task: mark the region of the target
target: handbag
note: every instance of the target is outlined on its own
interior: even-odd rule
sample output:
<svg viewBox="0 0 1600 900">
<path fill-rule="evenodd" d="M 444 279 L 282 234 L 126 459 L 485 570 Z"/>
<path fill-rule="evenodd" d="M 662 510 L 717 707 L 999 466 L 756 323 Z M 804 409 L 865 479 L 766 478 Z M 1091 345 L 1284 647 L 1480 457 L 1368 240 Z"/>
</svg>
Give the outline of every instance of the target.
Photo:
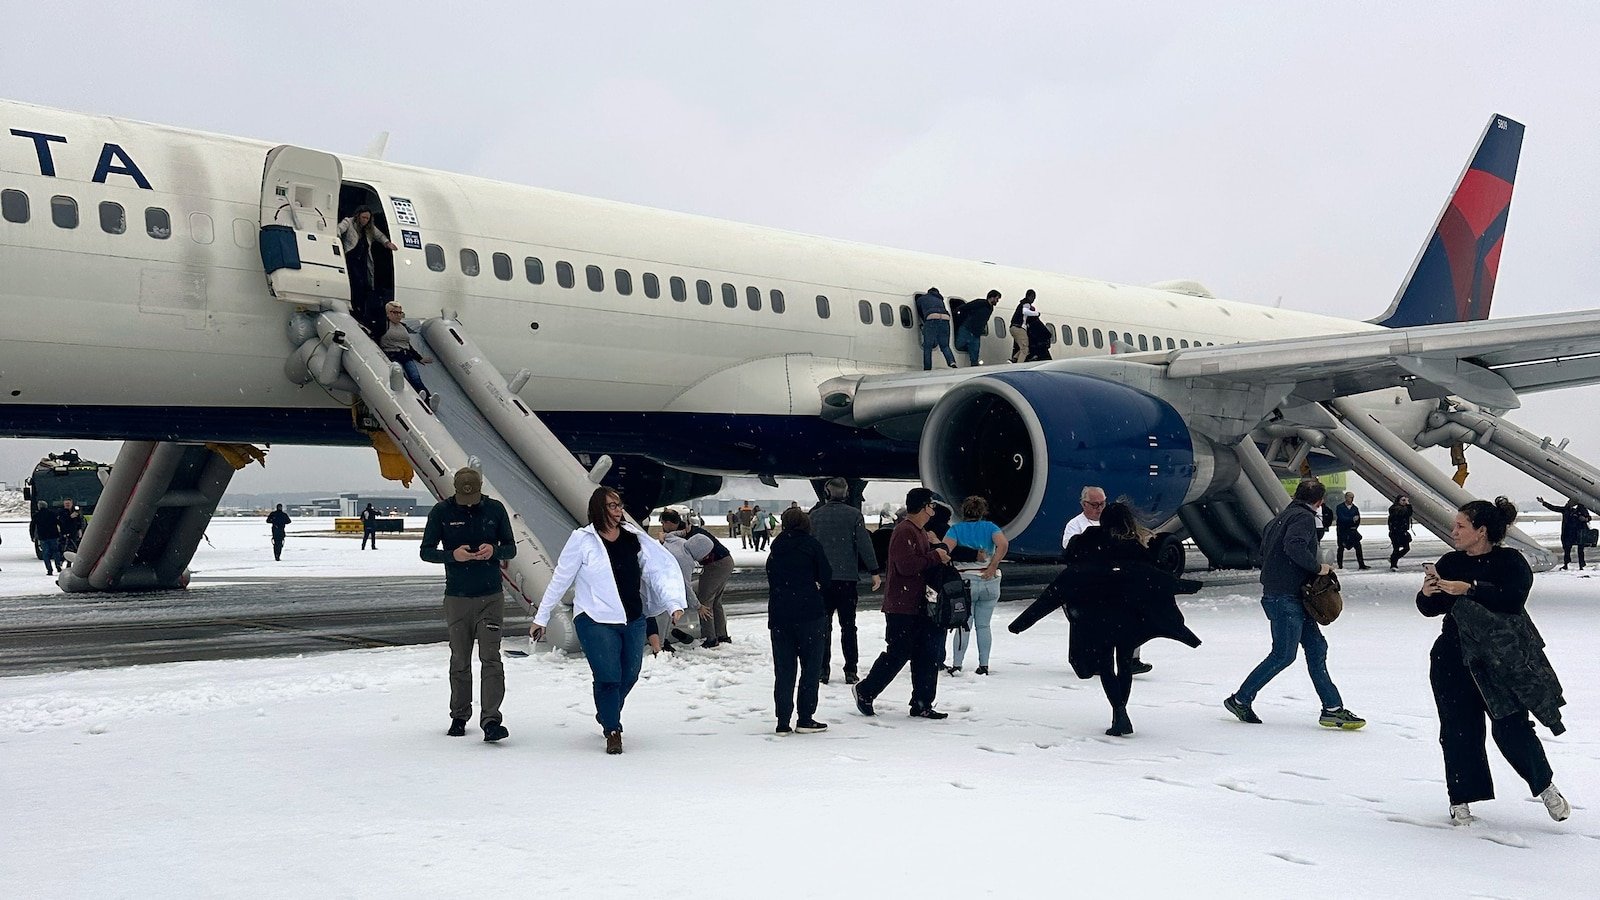
<svg viewBox="0 0 1600 900">
<path fill-rule="evenodd" d="M 1340 585 L 1337 574 L 1331 573 L 1316 575 L 1302 587 L 1302 600 L 1307 613 L 1321 626 L 1330 625 L 1341 613 L 1344 605 L 1340 591 Z"/>
</svg>

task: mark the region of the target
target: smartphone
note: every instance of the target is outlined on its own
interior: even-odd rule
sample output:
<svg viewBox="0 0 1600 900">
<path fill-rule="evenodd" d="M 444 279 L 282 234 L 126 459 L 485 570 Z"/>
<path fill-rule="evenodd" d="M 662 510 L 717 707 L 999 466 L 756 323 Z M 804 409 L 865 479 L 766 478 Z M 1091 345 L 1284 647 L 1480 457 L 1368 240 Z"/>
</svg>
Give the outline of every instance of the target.
<svg viewBox="0 0 1600 900">
<path fill-rule="evenodd" d="M 1431 577 L 1437 577 L 1436 565 L 1432 563 L 1425 563 L 1423 567 L 1426 576 Z"/>
</svg>

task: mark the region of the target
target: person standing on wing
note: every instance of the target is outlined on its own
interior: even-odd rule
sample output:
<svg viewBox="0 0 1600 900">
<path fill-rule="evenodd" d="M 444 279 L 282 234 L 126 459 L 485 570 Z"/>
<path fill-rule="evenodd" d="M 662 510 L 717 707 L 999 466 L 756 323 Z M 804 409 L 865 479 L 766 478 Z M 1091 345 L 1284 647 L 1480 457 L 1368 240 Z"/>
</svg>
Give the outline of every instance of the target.
<svg viewBox="0 0 1600 900">
<path fill-rule="evenodd" d="M 1442 630 L 1430 653 L 1430 683 L 1436 701 L 1452 825 L 1469 825 L 1476 821 L 1468 804 L 1495 797 L 1485 745 L 1485 723 L 1502 755 L 1557 822 L 1569 818 L 1571 806 L 1554 784 L 1552 769 L 1528 715 L 1530 710 L 1558 736 L 1565 731 L 1558 708 L 1565 703 L 1557 677 L 1542 649 L 1544 644 L 1525 609 L 1534 574 L 1518 550 L 1501 546 L 1506 530 L 1516 517 L 1516 507 L 1502 496 L 1493 503 L 1477 499 L 1460 507 L 1453 524 L 1451 542 L 1457 548 L 1429 566 L 1415 604 L 1425 617 L 1445 616 Z"/>
<path fill-rule="evenodd" d="M 1323 706 L 1318 723 L 1325 727 L 1355 730 L 1367 722 L 1343 707 L 1341 697 L 1327 670 L 1328 646 L 1319 626 L 1306 609 L 1300 590 L 1316 575 L 1332 573 L 1332 567 L 1320 562 L 1317 551 L 1316 524 L 1318 512 L 1327 490 L 1318 479 L 1306 479 L 1297 486 L 1292 502 L 1267 525 L 1262 539 L 1261 604 L 1269 621 L 1272 645 L 1269 654 L 1246 678 L 1238 690 L 1223 701 L 1226 709 L 1244 723 L 1262 724 L 1251 705 L 1262 688 L 1296 659 L 1298 647 L 1303 646 L 1311 679 Z"/>
<path fill-rule="evenodd" d="M 498 742 L 509 735 L 499 710 L 506 690 L 500 650 L 504 610 L 500 562 L 516 557 L 515 539 L 506 509 L 499 501 L 482 495 L 482 475 L 475 469 L 465 466 L 453 475 L 454 495 L 435 504 L 430 510 L 422 537 L 419 554 L 422 561 L 444 564 L 446 577 L 443 607 L 450 651 L 450 725 L 447 736 L 463 736 L 472 711 L 472 650 L 476 644 L 481 664 L 481 700 L 480 725 L 486 742 Z"/>
<path fill-rule="evenodd" d="M 573 625 L 592 672 L 596 719 L 603 731 L 607 754 L 623 753 L 621 714 L 627 697 L 639 678 L 646 639 L 646 617 L 669 612 L 674 625 L 680 620 L 687 602 L 681 570 L 671 553 L 626 518 L 620 495 L 604 486 L 594 491 L 587 506 L 589 524 L 572 532 L 562 550 L 554 574 L 540 602 L 530 635 L 534 643 L 542 640 L 551 615 L 568 589 L 574 590 Z"/>
</svg>

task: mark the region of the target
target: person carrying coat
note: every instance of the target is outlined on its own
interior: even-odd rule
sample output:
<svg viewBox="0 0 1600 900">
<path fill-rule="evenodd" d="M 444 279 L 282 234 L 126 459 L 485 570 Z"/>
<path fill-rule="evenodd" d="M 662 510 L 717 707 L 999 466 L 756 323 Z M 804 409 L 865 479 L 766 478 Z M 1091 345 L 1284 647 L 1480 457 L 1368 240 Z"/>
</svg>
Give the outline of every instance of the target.
<svg viewBox="0 0 1600 900">
<path fill-rule="evenodd" d="M 828 641 L 828 615 L 822 591 L 832 581 L 832 571 L 822 545 L 810 534 L 809 516 L 798 507 L 785 510 L 781 518 L 782 530 L 773 543 L 765 566 L 769 588 L 768 623 L 774 663 L 774 692 L 777 720 L 776 733 L 781 736 L 796 732 L 806 734 L 824 731 L 828 725 L 815 719 L 823 657 Z M 798 719 L 791 729 L 791 719 L 798 711 Z"/>
<path fill-rule="evenodd" d="M 552 579 L 541 599 L 529 637 L 535 642 L 541 641 L 552 614 L 569 587 L 574 591 L 574 629 L 591 668 L 596 716 L 604 734 L 606 754 L 623 753 L 621 713 L 627 697 L 639 678 L 646 639 L 646 617 L 668 612 L 674 625 L 680 620 L 687 601 L 681 569 L 672 554 L 627 519 L 619 493 L 602 486 L 594 491 L 588 503 L 588 524 L 572 532 L 562 550 Z"/>
<path fill-rule="evenodd" d="M 1545 502 L 1542 497 L 1536 497 L 1537 501 L 1548 509 L 1562 514 L 1561 537 L 1563 552 L 1563 570 L 1567 570 L 1570 565 L 1573 547 L 1577 549 L 1579 571 L 1585 568 L 1584 545 L 1589 522 L 1591 518 L 1589 510 L 1575 499 L 1569 499 L 1564 506 L 1556 506 Z"/>
<path fill-rule="evenodd" d="M 1543 651 L 1544 644 L 1525 609 L 1534 576 L 1520 551 L 1500 545 L 1517 512 L 1511 501 L 1499 496 L 1493 503 L 1476 499 L 1458 508 L 1450 539 L 1456 548 L 1429 567 L 1415 604 L 1424 616 L 1445 618 L 1442 629 L 1430 652 L 1430 682 L 1438 711 L 1451 823 L 1466 826 L 1477 821 L 1468 804 L 1495 797 L 1485 746 L 1486 728 L 1503 756 L 1557 822 L 1567 819 L 1572 808 L 1554 783 L 1552 769 L 1528 716 L 1530 711 L 1557 736 L 1565 731 L 1558 708 L 1565 704 L 1558 679 Z"/>
<path fill-rule="evenodd" d="M 1126 503 L 1114 502 L 1105 509 L 1098 523 L 1072 538 L 1065 555 L 1067 566 L 1052 584 L 1007 628 L 1017 634 L 1064 605 L 1070 622 L 1069 661 L 1079 678 L 1099 677 L 1112 711 L 1112 722 L 1105 734 L 1124 738 L 1134 732 L 1126 709 L 1136 668 L 1135 652 L 1143 643 L 1156 638 L 1169 638 L 1196 648 L 1202 641 L 1188 628 L 1175 600 L 1177 594 L 1196 593 L 1203 585 L 1200 581 L 1176 578 L 1158 567 L 1146 545 L 1149 533 L 1140 527 Z"/>
</svg>

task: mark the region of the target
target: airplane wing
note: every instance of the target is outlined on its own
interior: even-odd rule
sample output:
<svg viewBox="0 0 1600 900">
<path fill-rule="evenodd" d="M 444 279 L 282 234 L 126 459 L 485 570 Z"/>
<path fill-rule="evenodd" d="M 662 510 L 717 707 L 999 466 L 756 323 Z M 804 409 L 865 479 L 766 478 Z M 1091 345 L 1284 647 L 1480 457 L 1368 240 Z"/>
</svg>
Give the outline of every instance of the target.
<svg viewBox="0 0 1600 900">
<path fill-rule="evenodd" d="M 1121 359 L 1163 365 L 1167 379 L 1195 379 L 1211 382 L 1293 383 L 1292 395 L 1310 403 L 1392 387 L 1406 387 L 1415 400 L 1456 396 L 1482 406 L 1504 410 L 1520 407 L 1517 394 L 1600 382 L 1600 309 L 1513 318 L 1364 331 L 1125 356 Z"/>
</svg>

